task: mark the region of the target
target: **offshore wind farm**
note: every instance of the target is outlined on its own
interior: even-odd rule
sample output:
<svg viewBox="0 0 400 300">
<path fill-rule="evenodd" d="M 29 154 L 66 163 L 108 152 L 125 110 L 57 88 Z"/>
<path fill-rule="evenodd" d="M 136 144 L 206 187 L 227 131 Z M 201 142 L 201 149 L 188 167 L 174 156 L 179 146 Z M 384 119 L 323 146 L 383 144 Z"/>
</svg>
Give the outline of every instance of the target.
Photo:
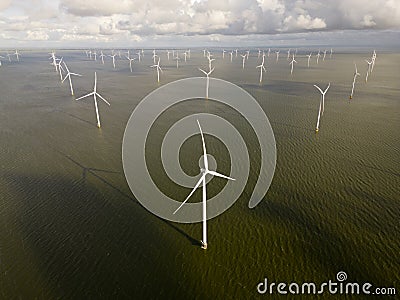
<svg viewBox="0 0 400 300">
<path fill-rule="evenodd" d="M 257 296 L 255 285 L 266 275 L 283 280 L 319 280 L 343 269 L 360 281 L 372 281 L 381 286 L 392 286 L 398 282 L 398 263 L 394 258 L 399 251 L 398 235 L 399 195 L 399 79 L 400 53 L 377 51 L 375 67 L 368 80 L 355 81 L 356 92 L 350 101 L 348 96 L 353 84 L 354 64 L 362 65 L 373 56 L 373 49 L 336 51 L 316 64 L 317 49 L 299 49 L 293 58 L 298 62 L 292 75 L 286 59 L 276 61 L 276 56 L 257 55 L 257 49 L 239 48 L 237 57 L 224 56 L 221 48 L 207 48 L 209 54 L 204 57 L 202 48 L 192 48 L 186 62 L 182 58 L 178 68 L 168 53 L 174 51 L 174 57 L 183 57 L 188 49 L 156 49 L 157 63 L 153 65 L 152 49 L 130 49 L 131 57 L 138 51 L 142 56 L 130 70 L 130 60 L 115 54 L 129 49 L 95 49 L 104 54 L 105 64 L 86 55 L 84 49 L 70 50 L 57 49 L 53 51 L 19 49 L 19 59 L 4 60 L 0 70 L 1 179 L 1 266 L 0 295 L 4 298 L 20 297 L 63 298 L 89 297 L 100 294 L 105 297 L 137 295 L 144 297 L 191 298 L 194 294 L 214 298 L 252 298 Z M 241 87 L 255 98 L 268 117 L 275 135 L 278 157 L 275 175 L 271 187 L 261 203 L 251 211 L 246 206 L 259 172 L 259 154 L 250 155 L 251 173 L 245 189 L 237 203 L 225 213 L 208 221 L 208 250 L 200 250 L 201 223 L 179 224 L 160 219 L 141 206 L 129 190 L 123 172 L 121 157 L 121 142 L 129 115 L 143 98 L 157 88 L 175 80 L 199 76 L 204 83 L 204 98 L 191 100 L 170 108 L 159 117 L 148 139 L 148 167 L 160 188 L 175 199 L 185 200 L 191 189 L 176 187 L 162 170 L 159 148 L 166 131 L 173 122 L 188 114 L 204 111 L 227 118 L 245 136 L 248 147 L 257 153 L 258 146 L 251 129 L 242 115 L 225 105 L 213 101 L 213 81 L 208 82 L 209 76 L 229 81 Z M 202 149 L 199 131 L 182 146 L 179 159 L 185 172 L 197 175 Z M 219 140 L 204 134 L 207 150 L 218 160 L 218 172 L 229 175 L 229 155 Z M 100 78 L 100 86 L 94 87 L 95 109 L 92 101 L 75 101 L 93 85 L 93 72 Z M 207 184 L 207 198 L 217 194 L 226 184 L 225 180 L 214 179 Z M 70 69 L 81 75 L 74 78 L 74 97 L 68 83 Z M 325 88 L 329 81 L 331 85 L 324 100 L 313 85 Z M 317 134 L 315 130 L 319 104 L 324 113 Z M 193 193 L 189 201 L 202 202 L 201 191 Z M 111 107 L 96 101 L 96 94 L 112 102 Z M 164 75 L 155 81 L 155 69 L 162 68 Z M 103 123 L 94 120 L 99 108 Z M 287 51 L 268 45 L 274 53 Z M 309 52 L 316 54 L 308 67 Z M 243 69 L 243 55 L 250 55 Z M 61 57 L 65 67 L 60 71 Z M 234 53 L 225 46 L 226 53 Z"/>
<path fill-rule="evenodd" d="M 233 0 L 168 0 L 160 1 L 52 0 L 18 1 L 0 0 L 0 299 L 239 299 L 316 298 L 373 299 L 384 295 L 393 300 L 400 291 L 400 134 L 400 6 L 392 0 L 351 1 Z"/>
</svg>

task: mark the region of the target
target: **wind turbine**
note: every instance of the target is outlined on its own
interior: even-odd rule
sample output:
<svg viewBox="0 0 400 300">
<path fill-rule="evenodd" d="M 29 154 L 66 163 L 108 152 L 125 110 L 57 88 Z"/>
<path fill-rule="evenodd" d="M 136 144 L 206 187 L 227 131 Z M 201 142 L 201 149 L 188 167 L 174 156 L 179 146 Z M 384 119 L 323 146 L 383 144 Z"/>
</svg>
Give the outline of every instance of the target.
<svg viewBox="0 0 400 300">
<path fill-rule="evenodd" d="M 291 66 L 291 76 L 293 72 L 294 63 L 298 63 L 297 62 L 294 57 L 294 53 L 292 59 L 293 60 L 289 63 Z"/>
<path fill-rule="evenodd" d="M 138 60 L 140 63 L 141 59 L 141 51 L 140 50 L 136 53 L 138 56 Z"/>
<path fill-rule="evenodd" d="M 179 63 L 180 57 L 178 56 L 178 52 L 176 57 L 174 57 L 174 60 L 176 60 L 176 67 L 178 70 L 179 66 Z"/>
<path fill-rule="evenodd" d="M 280 51 L 276 51 L 275 54 L 276 52 L 276 62 L 278 62 L 279 56 Z"/>
<path fill-rule="evenodd" d="M 317 122 L 316 127 L 316 133 L 318 133 L 319 129 L 320 118 L 323 114 L 324 110 L 324 99 L 325 95 L 327 92 L 330 86 L 330 82 L 324 91 L 322 91 L 317 85 L 313 85 L 321 92 L 322 97 L 321 98 L 319 110 Z"/>
<path fill-rule="evenodd" d="M 323 56 L 323 62 L 325 59 L 327 50 L 326 49 L 322 52 L 324 53 Z"/>
<path fill-rule="evenodd" d="M 316 56 L 317 57 L 316 62 L 318 64 L 320 56 L 321 56 L 320 52 L 319 50 Z"/>
<path fill-rule="evenodd" d="M 239 56 L 238 55 L 238 49 L 235 49 L 235 57 Z"/>
<path fill-rule="evenodd" d="M 133 72 L 132 67 L 132 62 L 135 62 L 133 61 L 137 59 L 135 58 L 131 58 L 128 56 L 125 57 L 129 60 L 130 72 L 132 73 Z"/>
<path fill-rule="evenodd" d="M 168 49 L 167 52 L 167 56 L 168 62 L 170 59 L 170 53 L 171 53 Z"/>
<path fill-rule="evenodd" d="M 17 49 L 16 48 L 14 55 L 16 56 L 17 60 L 18 62 L 19 60 L 19 55 L 20 55 Z"/>
<path fill-rule="evenodd" d="M 51 55 L 52 56 L 48 59 L 52 59 L 52 62 L 50 64 L 54 66 L 57 73 L 58 71 L 58 69 L 56 61 L 57 60 L 55 54 L 55 52 L 50 53 Z"/>
<path fill-rule="evenodd" d="M 102 50 L 100 55 L 99 55 L 102 61 L 103 66 L 104 64 L 104 57 L 106 55 L 104 55 Z"/>
<path fill-rule="evenodd" d="M 367 82 L 368 81 L 368 77 L 371 69 L 371 66 L 373 62 L 371 59 L 371 61 L 365 60 L 367 62 L 368 66 L 367 70 L 366 75 L 365 81 Z"/>
<path fill-rule="evenodd" d="M 184 54 L 184 61 L 187 62 L 187 52 L 186 51 L 182 54 Z"/>
<path fill-rule="evenodd" d="M 332 58 L 333 50 L 331 47 L 330 52 L 330 60 Z"/>
<path fill-rule="evenodd" d="M 376 57 L 377 55 L 375 49 L 373 51 L 372 61 L 371 74 L 374 68 Z"/>
<path fill-rule="evenodd" d="M 207 59 L 208 57 L 209 66 L 209 70 L 213 69 L 212 68 L 212 61 L 213 61 L 216 59 L 212 59 L 210 54 L 209 56 L 208 54 Z"/>
<path fill-rule="evenodd" d="M 113 52 L 110 56 L 109 54 L 109 57 L 112 57 L 113 68 L 115 69 L 115 57 L 118 55 L 114 53 Z"/>
<path fill-rule="evenodd" d="M 324 103 L 325 95 L 327 92 L 330 86 L 330 82 L 324 91 L 316 85 L 313 85 L 321 92 L 322 98 L 322 110 L 321 115 L 323 115 L 324 111 Z"/>
<path fill-rule="evenodd" d="M 69 80 L 70 87 L 71 93 L 71 95 L 74 95 L 74 92 L 72 84 L 71 75 L 78 76 L 82 76 L 82 75 L 75 73 L 70 72 L 65 62 L 63 62 L 66 69 L 67 73 L 63 80 L 61 81 L 64 82 L 68 76 Z"/>
<path fill-rule="evenodd" d="M 200 71 L 203 72 L 206 76 L 206 99 L 208 99 L 209 91 L 209 78 L 210 74 L 214 71 L 215 68 L 210 69 L 210 70 L 211 71 L 207 72 L 199 68 Z"/>
<path fill-rule="evenodd" d="M 64 71 L 64 70 L 61 64 L 63 60 L 63 58 L 62 56 L 58 63 L 56 63 L 56 65 L 58 68 L 59 73 L 60 77 L 60 81 L 61 81 L 63 80 L 62 75 L 62 71 Z"/>
<path fill-rule="evenodd" d="M 7 51 L 6 57 L 7 56 L 10 63 L 11 61 L 11 55 L 13 54 L 11 54 Z"/>
<path fill-rule="evenodd" d="M 308 69 L 309 67 L 310 59 L 312 55 L 312 51 L 310 54 L 306 55 L 308 58 Z"/>
<path fill-rule="evenodd" d="M 97 92 L 97 75 L 95 71 L 95 76 L 94 87 L 93 92 L 92 92 L 77 99 L 75 100 L 77 101 L 86 97 L 91 96 L 93 95 L 95 106 L 97 121 L 97 127 L 100 128 L 101 126 L 100 122 L 100 118 L 98 108 L 97 100 L 96 96 L 97 96 L 110 106 L 110 103 Z"/>
<path fill-rule="evenodd" d="M 152 56 L 154 65 L 156 62 L 156 57 L 158 57 L 157 53 L 156 55 L 156 51 L 157 50 L 153 49 L 153 55 Z"/>
<path fill-rule="evenodd" d="M 208 169 L 208 161 L 205 142 L 204 137 L 199 121 L 197 121 L 201 135 L 202 141 L 203 151 L 204 167 L 200 170 L 202 175 L 201 177 L 189 195 L 173 213 L 173 214 L 177 213 L 180 209 L 187 201 L 193 194 L 198 187 L 202 184 L 202 197 L 203 227 L 203 238 L 201 242 L 202 244 L 201 248 L 205 250 L 207 247 L 207 214 L 206 203 L 207 199 L 206 184 L 206 176 L 208 175 L 220 177 L 225 179 L 234 181 L 235 179 L 221 174 L 217 172 Z"/>
<path fill-rule="evenodd" d="M 3 59 L 6 57 L 0 56 L 0 59 L 2 58 Z M 1 60 L 0 61 L 0 67 L 2 64 Z"/>
<path fill-rule="evenodd" d="M 263 57 L 262 63 L 258 66 L 255 68 L 260 68 L 260 77 L 259 81 L 261 84 L 263 77 L 263 72 L 266 72 L 266 70 L 264 66 L 264 59 Z"/>
<path fill-rule="evenodd" d="M 242 55 L 241 53 L 242 61 L 242 69 L 244 69 L 246 58 L 247 57 L 246 54 Z"/>
<path fill-rule="evenodd" d="M 358 76 L 360 76 L 360 72 L 359 74 L 357 68 L 356 64 L 354 64 L 355 66 L 355 71 L 353 79 L 351 94 L 349 98 L 350 99 L 352 99 L 354 91 L 355 83 L 357 75 Z"/>
<path fill-rule="evenodd" d="M 288 52 L 287 60 L 289 60 L 290 56 L 290 50 L 292 49 L 288 49 L 287 54 Z"/>
<path fill-rule="evenodd" d="M 160 74 L 160 70 L 162 73 L 162 70 L 160 66 L 160 57 L 158 57 L 158 61 L 157 64 L 155 64 L 150 67 L 155 68 L 156 68 L 157 74 L 157 82 L 159 83 Z"/>
<path fill-rule="evenodd" d="M 233 51 L 231 51 L 230 54 L 230 62 L 232 62 L 233 58 Z"/>
<path fill-rule="evenodd" d="M 97 52 L 95 51 L 93 51 L 94 59 L 94 61 L 97 61 Z"/>
<path fill-rule="evenodd" d="M 222 54 L 222 58 L 224 59 L 226 51 L 227 50 L 223 49 Z"/>
</svg>

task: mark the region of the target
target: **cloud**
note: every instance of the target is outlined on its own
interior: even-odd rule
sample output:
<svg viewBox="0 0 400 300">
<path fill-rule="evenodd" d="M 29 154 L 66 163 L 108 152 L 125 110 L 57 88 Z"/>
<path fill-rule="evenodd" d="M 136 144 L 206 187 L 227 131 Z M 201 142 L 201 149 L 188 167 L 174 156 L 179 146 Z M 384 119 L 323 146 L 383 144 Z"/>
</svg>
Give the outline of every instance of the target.
<svg viewBox="0 0 400 300">
<path fill-rule="evenodd" d="M 152 39 L 160 41 L 161 36 L 175 40 L 177 36 L 209 36 L 200 40 L 217 42 L 215 36 L 221 41 L 254 35 L 277 35 L 284 34 L 288 36 L 293 33 L 336 32 L 343 30 L 400 30 L 400 7 L 397 0 L 334 0 L 330 1 L 316 0 L 151 0 L 144 1 L 132 0 L 111 1 L 107 0 L 13 0 L 0 0 L 0 31 L 5 36 L 12 36 L 26 40 L 45 38 L 56 41 L 74 40 L 79 41 L 147 41 Z"/>
<path fill-rule="evenodd" d="M 42 31 L 27 31 L 26 38 L 27 40 L 34 41 L 45 41 L 49 39 L 49 35 L 46 32 Z"/>
<path fill-rule="evenodd" d="M 65 11 L 66 13 L 78 16 L 110 16 L 114 14 L 128 14 L 135 8 L 134 1 L 126 0 L 115 1 L 103 0 L 83 0 L 85 1 L 77 0 L 61 0 L 59 5 L 61 10 Z"/>
<path fill-rule="evenodd" d="M 11 0 L 0 0 L 0 11 L 6 9 L 10 6 L 11 2 Z"/>
<path fill-rule="evenodd" d="M 295 18 L 291 16 L 286 17 L 284 21 L 283 22 L 284 26 L 282 30 L 283 31 L 293 31 L 310 30 L 323 29 L 327 27 L 327 26 L 324 20 L 320 18 L 313 18 L 309 15 L 302 15 L 302 14 L 297 16 L 297 18 Z"/>
</svg>

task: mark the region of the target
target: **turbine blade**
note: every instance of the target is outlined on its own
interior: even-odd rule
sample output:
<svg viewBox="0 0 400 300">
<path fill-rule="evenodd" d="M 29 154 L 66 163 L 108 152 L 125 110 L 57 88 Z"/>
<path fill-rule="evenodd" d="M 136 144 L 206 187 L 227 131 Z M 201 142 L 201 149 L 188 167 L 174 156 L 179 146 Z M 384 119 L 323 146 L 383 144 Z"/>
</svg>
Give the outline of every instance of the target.
<svg viewBox="0 0 400 300">
<path fill-rule="evenodd" d="M 224 175 L 214 171 L 207 171 L 208 174 L 219 177 L 226 179 L 235 181 L 235 179 Z"/>
<path fill-rule="evenodd" d="M 110 106 L 110 103 L 98 93 L 96 91 L 96 95 L 98 96 L 106 103 Z"/>
<path fill-rule="evenodd" d="M 322 95 L 323 93 L 323 91 L 316 85 L 313 86 L 316 87 L 321 93 Z"/>
<path fill-rule="evenodd" d="M 80 97 L 74 100 L 76 100 L 77 101 L 81 99 L 85 98 L 94 94 L 94 92 L 92 92 L 88 94 Z"/>
<path fill-rule="evenodd" d="M 205 142 L 203 134 L 202 129 L 198 120 L 197 121 L 200 131 L 202 139 L 203 150 L 204 164 L 205 169 L 208 170 L 208 162 L 206 150 Z"/>
<path fill-rule="evenodd" d="M 64 78 L 62 81 L 62 84 L 67 78 L 68 76 L 69 78 L 70 74 L 69 72 Z"/>
<path fill-rule="evenodd" d="M 187 201 L 192 195 L 195 191 L 200 185 L 205 175 L 205 173 L 204 173 L 199 180 L 195 186 L 192 190 L 191 192 L 187 197 L 181 204 L 173 213 L 174 215 L 177 211 L 181 210 L 180 209 Z"/>
<path fill-rule="evenodd" d="M 324 92 L 325 95 L 328 90 L 330 86 L 330 82 L 329 82 L 327 87 L 326 88 Z"/>
</svg>

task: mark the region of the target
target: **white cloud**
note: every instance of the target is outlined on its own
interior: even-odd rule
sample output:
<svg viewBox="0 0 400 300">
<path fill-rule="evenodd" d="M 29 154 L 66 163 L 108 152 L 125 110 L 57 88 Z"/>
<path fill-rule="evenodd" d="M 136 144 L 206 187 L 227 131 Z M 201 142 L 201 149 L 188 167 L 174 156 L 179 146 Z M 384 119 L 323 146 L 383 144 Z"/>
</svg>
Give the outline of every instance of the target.
<svg viewBox="0 0 400 300">
<path fill-rule="evenodd" d="M 46 32 L 42 31 L 29 31 L 31 30 L 27 31 L 26 39 L 32 41 L 45 41 L 49 39 L 49 35 Z"/>
<path fill-rule="evenodd" d="M 376 25 L 376 21 L 375 23 L 372 16 L 368 14 L 364 16 L 362 21 L 360 22 L 361 26 L 366 27 L 374 27 Z"/>
<path fill-rule="evenodd" d="M 346 30 L 369 29 L 400 29 L 400 6 L 397 0 L 335 0 L 331 1 L 315 0 L 152 0 L 145 1 L 131 0 L 110 1 L 106 0 L 13 0 L 0 0 L 0 31 L 5 36 L 14 36 L 23 40 L 38 39 L 42 38 L 53 41 L 73 40 L 108 41 L 146 41 L 164 36 L 176 40 L 176 36 L 208 35 L 223 40 L 233 36 L 248 36 L 252 34 L 283 34 Z M 205 42 L 211 39 L 205 38 Z"/>
<path fill-rule="evenodd" d="M 282 31 L 295 31 L 308 30 L 323 29 L 327 26 L 324 20 L 320 18 L 313 18 L 309 15 L 300 15 L 295 18 L 291 16 L 286 17 L 284 21 L 284 26 Z"/>
<path fill-rule="evenodd" d="M 0 11 L 6 9 L 10 6 L 11 2 L 11 0 L 0 0 Z"/>
</svg>

